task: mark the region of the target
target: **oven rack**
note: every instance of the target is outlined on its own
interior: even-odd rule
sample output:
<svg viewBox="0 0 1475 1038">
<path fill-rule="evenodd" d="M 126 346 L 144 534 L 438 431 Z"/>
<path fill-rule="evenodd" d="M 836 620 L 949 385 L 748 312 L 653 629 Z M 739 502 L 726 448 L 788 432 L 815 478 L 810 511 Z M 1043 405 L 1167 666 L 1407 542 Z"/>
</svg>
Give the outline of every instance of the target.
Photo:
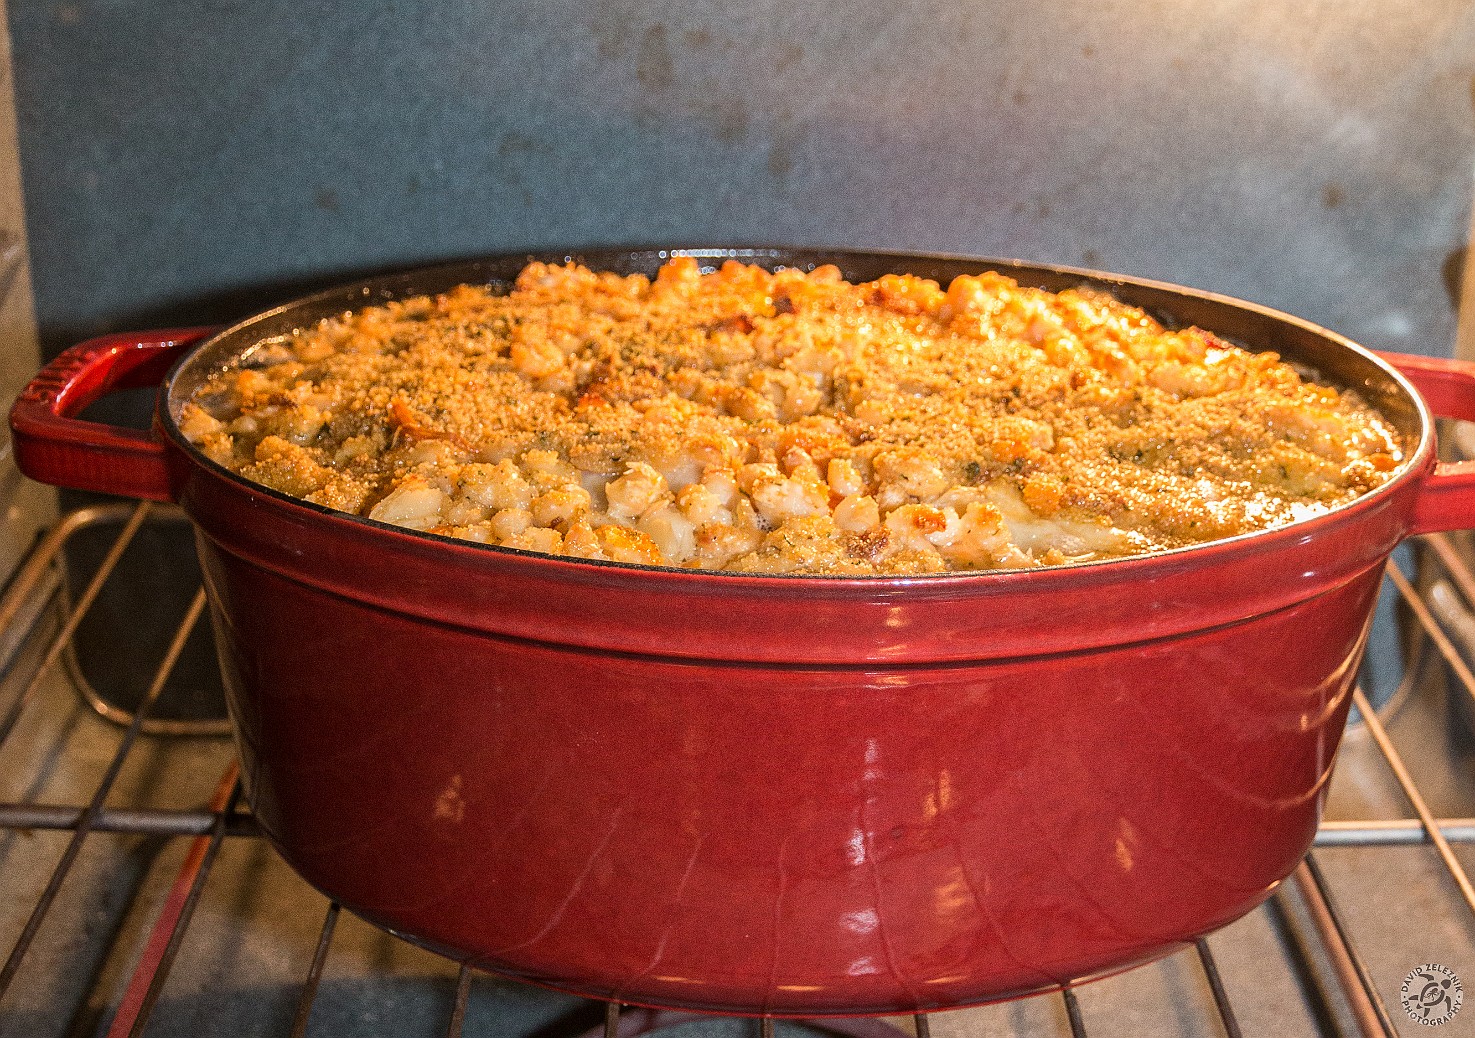
<svg viewBox="0 0 1475 1038">
<path fill-rule="evenodd" d="M 205 606 L 203 588 L 195 594 L 157 665 L 142 704 L 131 714 L 103 702 L 79 680 L 90 707 L 114 723 L 111 752 L 84 803 L 45 803 L 33 797 L 0 802 L 0 835 L 65 834 L 66 841 L 39 893 L 15 889 L 5 868 L 4 897 L 30 905 L 15 937 L 0 968 L 0 1033 L 12 1033 L 5 1003 L 16 991 L 27 959 L 90 840 L 108 833 L 189 843 L 165 897 L 142 908 L 144 922 L 130 942 L 138 948 L 121 983 L 94 1014 L 95 1032 L 116 1038 L 146 1034 L 165 1002 L 162 997 L 221 849 L 227 840 L 264 841 L 244 803 L 236 765 L 228 766 L 205 807 L 166 807 L 112 803 L 114 787 L 141 740 L 185 742 L 220 736 L 220 724 L 151 722 L 149 715 Z M 1390 561 L 1386 578 L 1410 618 L 1402 683 L 1380 714 L 1359 686 L 1353 694 L 1361 725 L 1413 815 L 1324 822 L 1306 859 L 1260 911 L 1282 932 L 1300 919 L 1311 938 L 1288 939 L 1294 972 L 1309 979 L 1318 1034 L 1359 1033 L 1387 1037 L 1415 1024 L 1376 983 L 1318 852 L 1335 848 L 1431 847 L 1441 863 L 1456 927 L 1469 931 L 1475 918 L 1475 890 L 1454 846 L 1475 843 L 1475 817 L 1437 817 L 1382 720 L 1398 708 L 1437 658 L 1454 678 L 1452 696 L 1475 703 L 1475 674 L 1431 610 L 1429 588 L 1440 575 L 1469 603 L 1475 603 L 1475 578 L 1453 536 L 1431 535 L 1417 540 L 1418 583 Z M 146 503 L 107 503 L 71 511 L 37 541 L 0 598 L 0 752 L 24 725 L 43 690 L 70 662 L 75 631 L 144 523 L 182 520 L 177 508 Z M 1240 1036 L 1243 999 L 1211 950 L 1217 934 L 1197 940 L 1190 954 L 1211 997 L 1194 1033 Z M 340 905 L 319 897 L 322 919 L 309 967 L 301 977 L 288 1035 L 307 1036 L 340 917 Z M 709 1017 L 591 1002 L 580 1019 L 595 1020 L 588 1038 L 624 1038 Z M 61 553 L 78 530 L 118 523 L 122 528 L 85 588 L 69 604 L 61 575 Z M 936 1025 L 965 1010 L 907 1017 L 803 1021 L 804 1026 L 854 1038 L 909 1034 L 928 1038 Z M 1055 1015 L 1073 1038 L 1092 1033 L 1090 1014 L 1070 984 L 1058 992 L 1029 1000 L 1056 1000 Z M 475 972 L 460 965 L 441 1034 L 462 1035 Z M 775 1020 L 753 1021 L 761 1038 L 773 1038 Z"/>
</svg>

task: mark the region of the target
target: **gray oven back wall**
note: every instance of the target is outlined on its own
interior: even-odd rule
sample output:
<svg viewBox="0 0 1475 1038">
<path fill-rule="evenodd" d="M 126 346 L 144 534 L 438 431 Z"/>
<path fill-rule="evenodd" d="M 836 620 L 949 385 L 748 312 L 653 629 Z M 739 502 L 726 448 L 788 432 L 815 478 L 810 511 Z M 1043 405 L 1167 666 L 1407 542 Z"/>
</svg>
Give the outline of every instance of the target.
<svg viewBox="0 0 1475 1038">
<path fill-rule="evenodd" d="M 1114 269 L 1237 294 L 1304 315 L 1379 348 L 1449 352 L 1460 259 L 1468 235 L 1475 140 L 1475 5 L 1457 0 L 1114 2 L 793 4 L 770 0 L 712 8 L 647 0 L 614 3 L 363 0 L 335 4 L 10 0 L 19 128 L 38 321 L 48 354 L 80 337 L 131 326 L 229 319 L 302 290 L 369 271 L 496 251 L 622 243 L 729 242 L 848 245 L 999 255 Z"/>
</svg>

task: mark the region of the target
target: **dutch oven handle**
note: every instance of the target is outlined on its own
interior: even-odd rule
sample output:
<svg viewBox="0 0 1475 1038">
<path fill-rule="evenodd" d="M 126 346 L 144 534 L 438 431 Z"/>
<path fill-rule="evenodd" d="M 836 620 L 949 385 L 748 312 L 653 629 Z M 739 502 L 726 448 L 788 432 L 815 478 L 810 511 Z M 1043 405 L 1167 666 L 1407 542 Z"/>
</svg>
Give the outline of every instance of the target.
<svg viewBox="0 0 1475 1038">
<path fill-rule="evenodd" d="M 1410 534 L 1416 534 L 1475 528 L 1475 461 L 1439 462 L 1422 485 L 1415 503 Z M 1475 422 L 1475 362 L 1382 352 L 1377 354 L 1398 369 L 1414 385 L 1436 416 Z"/>
<path fill-rule="evenodd" d="M 191 347 L 215 331 L 211 328 L 186 328 L 104 336 L 72 346 L 46 365 L 19 395 L 9 415 L 15 459 L 20 471 L 38 481 L 58 486 L 161 501 L 172 501 L 164 446 L 149 432 L 75 418 L 88 404 L 115 390 L 159 385 L 175 361 Z"/>
</svg>

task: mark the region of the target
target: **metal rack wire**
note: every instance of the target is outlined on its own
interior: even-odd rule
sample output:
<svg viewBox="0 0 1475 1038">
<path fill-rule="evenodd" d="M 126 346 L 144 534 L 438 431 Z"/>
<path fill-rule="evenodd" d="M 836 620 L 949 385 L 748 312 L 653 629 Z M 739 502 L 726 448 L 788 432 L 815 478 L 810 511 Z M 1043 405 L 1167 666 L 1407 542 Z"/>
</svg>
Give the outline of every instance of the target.
<svg viewBox="0 0 1475 1038">
<path fill-rule="evenodd" d="M 61 806 L 27 801 L 0 803 L 0 832 L 55 831 L 71 834 L 0 971 L 0 1022 L 4 1019 L 4 1001 L 86 842 L 97 833 L 119 833 L 191 842 L 177 874 L 156 909 L 106 1033 L 111 1037 L 143 1035 L 154 1015 L 224 841 L 261 838 L 252 818 L 243 806 L 237 767 L 226 768 L 207 806 L 196 810 L 110 806 L 112 791 L 206 602 L 201 589 L 190 603 L 137 711 L 123 718 L 110 709 L 109 719 L 125 720 L 111 757 L 86 804 Z M 1363 1036 L 1398 1035 L 1394 1016 L 1380 994 L 1318 859 L 1318 849 L 1431 844 L 1469 911 L 1475 914 L 1475 889 L 1451 845 L 1475 842 L 1475 818 L 1436 818 L 1377 713 L 1360 688 L 1353 695 L 1363 723 L 1412 811 L 1413 817 L 1323 823 L 1313 849 L 1288 883 L 1305 907 L 1346 1008 Z M 37 544 L 0 599 L 0 644 L 9 644 L 15 628 L 37 624 L 38 600 L 56 601 L 58 559 L 68 539 L 79 530 L 105 522 L 122 522 L 121 530 L 96 573 L 47 634 L 34 670 L 14 681 L 21 689 L 0 712 L 0 749 L 9 740 L 48 674 L 63 660 L 78 626 L 141 526 L 164 509 L 145 503 L 108 505 L 71 512 Z M 1466 694 L 1475 699 L 1475 677 L 1407 575 L 1390 562 L 1387 578 L 1413 617 L 1422 638 L 1432 645 Z M 340 906 L 327 902 L 309 968 L 301 982 L 290 1035 L 306 1036 L 340 916 Z M 1194 949 L 1216 1013 L 1205 1030 L 1239 1038 L 1242 1027 L 1208 939 L 1199 939 Z M 604 1010 L 602 1038 L 625 1038 L 690 1019 L 693 1015 L 609 1005 Z M 815 1022 L 812 1026 L 851 1038 L 871 1038 L 908 1031 L 929 1038 L 932 1022 L 920 1013 L 908 1021 L 848 1020 Z M 1423 555 L 1475 603 L 1475 577 L 1448 536 L 1423 538 Z M 444 1032 L 449 1036 L 462 1034 L 473 973 L 460 966 Z M 1065 986 L 1058 997 L 1072 1036 L 1090 1034 L 1090 1021 L 1072 987 Z M 19 655 L 13 651 L 0 676 L 13 679 Z M 773 1020 L 757 1023 L 762 1038 L 772 1038 Z"/>
</svg>

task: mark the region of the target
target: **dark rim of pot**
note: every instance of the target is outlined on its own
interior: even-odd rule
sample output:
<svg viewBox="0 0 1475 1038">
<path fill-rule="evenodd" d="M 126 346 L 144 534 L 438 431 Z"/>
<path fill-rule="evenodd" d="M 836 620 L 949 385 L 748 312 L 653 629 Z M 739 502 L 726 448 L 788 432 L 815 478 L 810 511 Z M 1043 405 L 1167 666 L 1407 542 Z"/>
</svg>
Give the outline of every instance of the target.
<svg viewBox="0 0 1475 1038">
<path fill-rule="evenodd" d="M 190 350 L 173 366 L 161 388 L 159 420 L 168 436 L 192 461 L 220 477 L 290 507 L 364 527 L 365 531 L 487 552 L 540 565 L 584 567 L 697 580 L 820 582 L 908 585 L 919 581 L 1036 580 L 1105 567 L 1136 568 L 1178 561 L 1185 555 L 1227 551 L 1309 533 L 1311 529 L 1375 507 L 1423 465 L 1432 447 L 1432 419 L 1423 400 L 1401 373 L 1357 343 L 1304 319 L 1256 303 L 1170 283 L 1077 267 L 951 254 L 763 246 L 676 246 L 505 254 L 435 265 L 360 280 L 284 303 L 226 327 Z M 505 547 L 405 528 L 296 498 L 243 477 L 208 458 L 183 435 L 176 421 L 180 409 L 206 377 L 239 362 L 256 346 L 335 314 L 395 300 L 445 291 L 461 283 L 508 287 L 525 264 L 579 262 L 595 270 L 652 274 L 661 263 L 683 255 L 697 259 L 705 273 L 730 259 L 776 268 L 835 264 L 849 281 L 870 281 L 888 273 L 911 273 L 945 283 L 958 274 L 997 271 L 1024 285 L 1053 291 L 1083 287 L 1098 290 L 1145 311 L 1169 328 L 1195 325 L 1252 352 L 1274 351 L 1320 382 L 1356 392 L 1395 426 L 1406 446 L 1404 460 L 1384 484 L 1326 512 L 1270 528 L 1162 551 L 1025 569 L 966 570 L 896 575 L 829 575 L 737 572 L 592 560 Z"/>
</svg>

